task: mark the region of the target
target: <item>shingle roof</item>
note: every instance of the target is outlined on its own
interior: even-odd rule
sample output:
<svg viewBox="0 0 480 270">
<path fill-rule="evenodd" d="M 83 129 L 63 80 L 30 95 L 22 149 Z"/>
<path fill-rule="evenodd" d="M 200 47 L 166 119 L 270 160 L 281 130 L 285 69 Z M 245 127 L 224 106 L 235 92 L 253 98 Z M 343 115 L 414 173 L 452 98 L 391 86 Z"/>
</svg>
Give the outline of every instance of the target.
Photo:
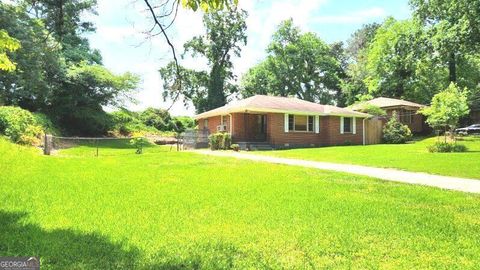
<svg viewBox="0 0 480 270">
<path fill-rule="evenodd" d="M 425 105 L 420 104 L 404 100 L 391 98 L 381 97 L 379 97 L 374 99 L 356 104 L 352 106 L 351 105 L 351 109 L 356 110 L 361 110 L 364 105 L 367 104 L 378 106 L 378 107 L 383 108 L 391 107 L 404 106 L 419 108 L 425 107 Z"/>
<path fill-rule="evenodd" d="M 341 108 L 330 105 L 323 105 L 294 98 L 260 95 L 256 95 L 245 99 L 236 101 L 221 107 L 196 115 L 195 118 L 198 119 L 219 115 L 224 115 L 229 113 L 242 112 L 268 112 L 287 113 L 308 114 L 331 115 L 346 116 L 367 117 L 370 115 L 354 111 L 348 108 Z"/>
</svg>

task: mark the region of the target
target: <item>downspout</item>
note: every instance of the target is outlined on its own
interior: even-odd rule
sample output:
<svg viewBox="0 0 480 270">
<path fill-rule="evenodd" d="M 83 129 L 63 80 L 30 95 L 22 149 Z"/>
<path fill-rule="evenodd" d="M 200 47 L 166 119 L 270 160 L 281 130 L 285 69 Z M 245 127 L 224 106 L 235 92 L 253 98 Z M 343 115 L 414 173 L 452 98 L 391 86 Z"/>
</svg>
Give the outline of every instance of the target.
<svg viewBox="0 0 480 270">
<path fill-rule="evenodd" d="M 367 117 L 365 117 L 362 122 L 363 124 L 362 128 L 363 134 L 363 145 L 366 145 L 366 133 L 365 126 L 365 122 L 367 119 Z"/>
<path fill-rule="evenodd" d="M 233 137 L 233 118 L 231 113 L 227 114 L 229 115 L 230 119 L 229 131 L 231 136 Z"/>
</svg>

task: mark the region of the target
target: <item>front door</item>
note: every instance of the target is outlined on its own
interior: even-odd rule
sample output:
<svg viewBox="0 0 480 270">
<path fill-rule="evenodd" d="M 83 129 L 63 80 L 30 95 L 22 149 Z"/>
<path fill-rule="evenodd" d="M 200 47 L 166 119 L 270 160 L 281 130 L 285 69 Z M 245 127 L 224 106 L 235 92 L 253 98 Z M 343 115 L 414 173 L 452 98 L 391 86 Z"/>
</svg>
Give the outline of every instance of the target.
<svg viewBox="0 0 480 270">
<path fill-rule="evenodd" d="M 265 115 L 257 114 L 259 115 L 255 115 L 255 127 L 254 136 L 256 141 L 266 141 L 266 115 Z"/>
</svg>

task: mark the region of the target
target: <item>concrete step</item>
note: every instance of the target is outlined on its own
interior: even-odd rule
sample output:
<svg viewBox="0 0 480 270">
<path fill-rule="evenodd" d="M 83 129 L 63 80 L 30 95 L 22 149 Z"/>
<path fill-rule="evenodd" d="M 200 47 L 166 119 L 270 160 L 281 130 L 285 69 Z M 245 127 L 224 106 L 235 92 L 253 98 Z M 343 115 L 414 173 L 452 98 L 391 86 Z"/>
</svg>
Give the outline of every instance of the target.
<svg viewBox="0 0 480 270">
<path fill-rule="evenodd" d="M 274 149 L 273 146 L 266 142 L 237 142 L 237 143 L 240 147 L 241 150 L 249 150 L 253 151 L 258 150 L 272 150 Z"/>
</svg>

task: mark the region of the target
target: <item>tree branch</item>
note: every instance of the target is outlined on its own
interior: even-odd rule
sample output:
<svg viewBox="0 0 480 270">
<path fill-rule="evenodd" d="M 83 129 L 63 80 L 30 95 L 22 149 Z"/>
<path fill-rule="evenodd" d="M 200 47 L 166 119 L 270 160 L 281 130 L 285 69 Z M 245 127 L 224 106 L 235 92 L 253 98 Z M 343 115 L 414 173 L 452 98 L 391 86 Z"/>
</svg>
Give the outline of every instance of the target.
<svg viewBox="0 0 480 270">
<path fill-rule="evenodd" d="M 179 64 L 174 45 L 171 42 L 163 26 L 159 21 L 155 13 L 154 9 L 151 5 L 148 0 L 144 0 L 144 1 L 148 8 L 156 25 L 159 27 L 167 43 L 171 49 L 175 64 L 176 68 L 177 82 L 176 86 L 174 83 L 175 89 L 176 87 L 177 94 L 173 100 L 171 105 L 168 107 L 167 111 L 168 111 L 172 108 L 174 104 L 178 99 L 180 95 L 182 86 L 182 78 Z M 176 1 L 177 7 L 178 10 L 179 0 L 175 0 L 174 5 Z M 173 19 L 172 21 L 168 27 L 173 23 Z M 175 18 L 176 16 L 176 11 L 175 13 Z"/>
</svg>

